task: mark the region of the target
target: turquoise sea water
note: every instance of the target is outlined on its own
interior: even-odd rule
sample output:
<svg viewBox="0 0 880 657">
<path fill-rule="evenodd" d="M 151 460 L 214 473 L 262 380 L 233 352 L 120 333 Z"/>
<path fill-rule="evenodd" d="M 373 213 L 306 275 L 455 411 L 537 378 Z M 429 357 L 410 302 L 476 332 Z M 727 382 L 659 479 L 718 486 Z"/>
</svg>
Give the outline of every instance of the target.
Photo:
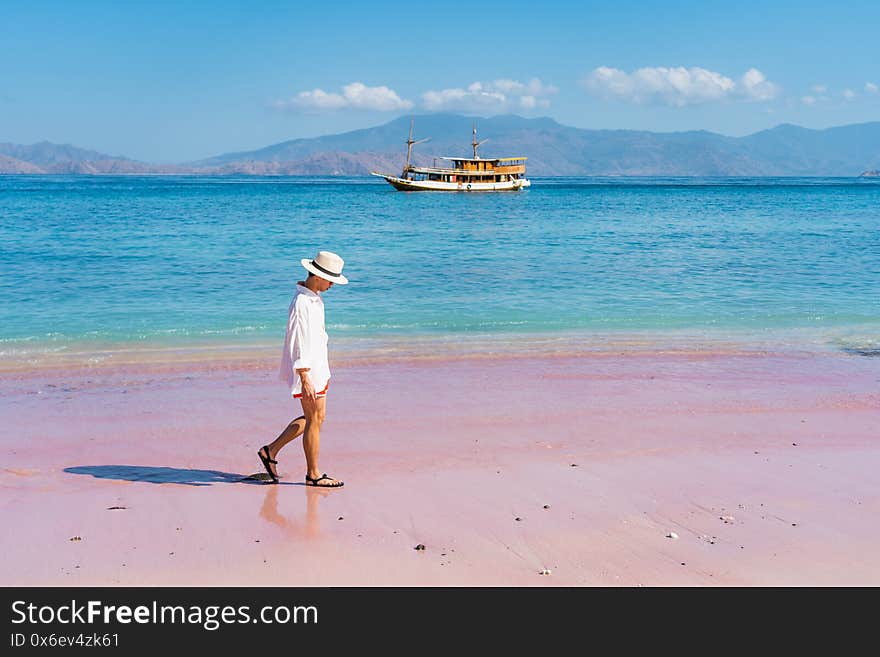
<svg viewBox="0 0 880 657">
<path fill-rule="evenodd" d="M 558 335 L 615 332 L 704 334 L 713 332 L 818 331 L 828 335 L 854 335 L 862 344 L 877 345 L 880 334 L 880 181 L 861 179 L 538 178 L 527 192 L 490 194 L 397 192 L 379 179 L 295 178 L 93 177 L 0 176 L 0 350 L 5 356 L 86 345 L 278 344 L 295 282 L 303 276 L 298 260 L 324 248 L 342 254 L 351 284 L 327 292 L 328 324 L 332 339 L 372 339 L 439 336 L 455 341 L 471 335 Z"/>
</svg>

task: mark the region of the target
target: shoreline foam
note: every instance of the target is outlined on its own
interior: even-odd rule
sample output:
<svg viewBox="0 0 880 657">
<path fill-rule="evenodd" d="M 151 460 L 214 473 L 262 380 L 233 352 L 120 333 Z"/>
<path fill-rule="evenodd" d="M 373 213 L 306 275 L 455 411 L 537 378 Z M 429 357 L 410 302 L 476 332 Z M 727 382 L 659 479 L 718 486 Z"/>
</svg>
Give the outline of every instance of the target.
<svg viewBox="0 0 880 657">
<path fill-rule="evenodd" d="M 767 331 L 760 333 L 726 330 L 704 331 L 569 331 L 549 333 L 469 333 L 438 335 L 384 335 L 374 338 L 331 337 L 334 360 L 337 365 L 366 362 L 389 362 L 401 359 L 414 360 L 494 358 L 549 355 L 563 357 L 596 356 L 619 353 L 702 353 L 713 354 L 758 353 L 846 353 L 852 355 L 872 356 L 880 354 L 880 329 L 871 325 L 841 329 L 795 329 Z M 0 351 L 0 374 L 42 370 L 93 369 L 122 366 L 204 365 L 212 362 L 234 364 L 244 367 L 249 363 L 267 363 L 278 358 L 279 340 L 264 341 L 147 343 L 139 342 L 108 343 L 78 342 L 64 344 L 28 342 L 28 349 L 6 347 Z"/>
</svg>

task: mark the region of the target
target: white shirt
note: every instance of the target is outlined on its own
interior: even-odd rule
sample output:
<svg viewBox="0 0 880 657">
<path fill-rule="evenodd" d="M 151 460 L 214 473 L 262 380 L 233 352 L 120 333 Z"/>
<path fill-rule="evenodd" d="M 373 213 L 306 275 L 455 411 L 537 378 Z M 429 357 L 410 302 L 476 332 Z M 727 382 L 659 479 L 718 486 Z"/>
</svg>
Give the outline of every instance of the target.
<svg viewBox="0 0 880 657">
<path fill-rule="evenodd" d="M 296 292 L 289 306 L 289 312 L 279 377 L 291 387 L 291 395 L 302 393 L 301 379 L 295 370 L 309 367 L 309 378 L 316 392 L 323 391 L 331 378 L 328 359 L 328 336 L 325 329 L 325 317 L 323 301 L 320 296 L 303 285 L 297 284 Z"/>
</svg>

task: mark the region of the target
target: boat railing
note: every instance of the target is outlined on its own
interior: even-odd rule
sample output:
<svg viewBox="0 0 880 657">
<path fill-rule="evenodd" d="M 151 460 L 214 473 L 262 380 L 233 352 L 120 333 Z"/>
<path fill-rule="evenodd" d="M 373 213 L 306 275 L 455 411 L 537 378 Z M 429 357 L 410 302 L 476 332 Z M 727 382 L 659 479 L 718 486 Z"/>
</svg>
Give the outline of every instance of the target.
<svg viewBox="0 0 880 657">
<path fill-rule="evenodd" d="M 491 169 L 467 169 L 449 168 L 419 167 L 411 166 L 406 170 L 414 173 L 437 174 L 445 174 L 471 176 L 498 174 L 521 173 L 525 172 L 524 166 L 512 166 L 498 167 Z"/>
</svg>

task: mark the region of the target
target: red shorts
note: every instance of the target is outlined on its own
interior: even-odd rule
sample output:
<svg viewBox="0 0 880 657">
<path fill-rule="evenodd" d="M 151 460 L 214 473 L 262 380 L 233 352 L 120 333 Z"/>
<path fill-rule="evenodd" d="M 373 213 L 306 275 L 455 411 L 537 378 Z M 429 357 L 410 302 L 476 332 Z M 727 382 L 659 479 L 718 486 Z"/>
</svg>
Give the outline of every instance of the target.
<svg viewBox="0 0 880 657">
<path fill-rule="evenodd" d="M 325 387 L 322 391 L 316 393 L 317 398 L 318 397 L 325 397 L 328 389 L 329 387 L 329 381 L 328 381 Z M 293 395 L 294 398 L 302 398 L 302 393 L 298 393 Z"/>
</svg>

